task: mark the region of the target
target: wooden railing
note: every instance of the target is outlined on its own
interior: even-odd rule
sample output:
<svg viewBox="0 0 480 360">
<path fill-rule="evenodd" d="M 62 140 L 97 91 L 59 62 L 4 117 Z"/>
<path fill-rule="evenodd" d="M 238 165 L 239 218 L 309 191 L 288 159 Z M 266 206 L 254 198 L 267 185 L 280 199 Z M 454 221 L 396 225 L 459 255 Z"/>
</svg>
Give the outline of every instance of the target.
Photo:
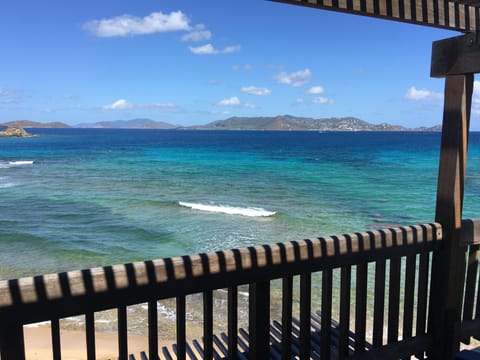
<svg viewBox="0 0 480 360">
<path fill-rule="evenodd" d="M 471 336 L 480 341 L 480 286 L 479 282 L 480 268 L 478 263 L 480 259 L 480 220 L 464 220 L 462 224 L 462 237 L 463 243 L 466 247 L 466 258 L 467 256 L 465 275 L 465 286 L 463 302 L 461 329 L 461 339 L 463 343 L 470 344 Z"/>
<path fill-rule="evenodd" d="M 2 360 L 23 359 L 25 355 L 23 325 L 43 321 L 51 321 L 52 350 L 54 359 L 61 359 L 60 319 L 77 315 L 85 315 L 86 351 L 88 359 L 95 359 L 96 355 L 94 313 L 108 309 L 116 309 L 118 316 L 118 358 L 128 359 L 128 338 L 127 307 L 134 304 L 148 303 L 148 355 L 149 359 L 157 359 L 159 355 L 157 300 L 176 298 L 176 353 L 179 359 L 185 359 L 189 348 L 186 336 L 186 295 L 196 293 L 203 293 L 203 357 L 212 359 L 214 351 L 214 323 L 216 319 L 213 298 L 214 289 L 228 289 L 228 324 L 225 330 L 227 358 L 235 358 L 243 353 L 252 359 L 266 359 L 272 356 L 273 339 L 270 324 L 275 320 L 282 325 L 277 332 L 276 351 L 282 359 L 291 359 L 293 350 L 302 359 L 311 358 L 330 359 L 333 355 L 340 359 L 352 356 L 378 358 L 398 358 L 413 355 L 420 357 L 431 348 L 432 342 L 426 331 L 429 294 L 430 255 L 442 241 L 442 229 L 438 223 L 429 224 L 282 243 L 98 268 L 0 282 L 0 347 Z M 238 287 L 248 284 L 248 329 L 242 331 L 249 334 L 240 340 L 238 321 Z M 279 319 L 270 318 L 272 280 L 281 279 L 281 314 Z M 295 320 L 292 312 L 298 301 L 299 331 L 294 331 Z M 312 319 L 318 314 L 319 326 L 313 326 Z M 320 298 L 319 304 L 312 302 L 312 294 Z M 247 344 L 247 348 L 239 346 L 238 339 Z"/>
</svg>

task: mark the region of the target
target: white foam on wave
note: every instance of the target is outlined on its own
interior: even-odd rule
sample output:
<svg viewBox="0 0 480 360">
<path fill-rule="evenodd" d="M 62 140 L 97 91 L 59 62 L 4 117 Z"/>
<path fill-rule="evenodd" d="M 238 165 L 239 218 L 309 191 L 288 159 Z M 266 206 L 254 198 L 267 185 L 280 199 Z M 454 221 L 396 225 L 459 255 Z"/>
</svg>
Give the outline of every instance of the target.
<svg viewBox="0 0 480 360">
<path fill-rule="evenodd" d="M 44 326 L 51 325 L 51 322 L 49 321 L 43 321 L 45 322 L 41 322 L 29 324 L 24 325 L 25 327 L 30 328 L 36 328 Z"/>
<path fill-rule="evenodd" d="M 184 202 L 180 201 L 178 205 L 196 210 L 209 212 L 229 214 L 230 215 L 240 215 L 254 217 L 267 217 L 272 216 L 276 214 L 276 212 L 268 211 L 264 209 L 260 208 L 248 207 L 249 208 L 236 207 L 221 205 L 209 205 L 198 203 L 194 203 Z"/>
<path fill-rule="evenodd" d="M 11 165 L 31 165 L 35 162 L 31 160 L 20 160 L 18 161 L 9 161 L 8 164 Z"/>
<path fill-rule="evenodd" d="M 6 182 L 8 183 L 6 183 L 1 184 L 0 182 L 0 188 L 9 188 L 17 186 L 18 184 L 11 182 Z"/>
</svg>

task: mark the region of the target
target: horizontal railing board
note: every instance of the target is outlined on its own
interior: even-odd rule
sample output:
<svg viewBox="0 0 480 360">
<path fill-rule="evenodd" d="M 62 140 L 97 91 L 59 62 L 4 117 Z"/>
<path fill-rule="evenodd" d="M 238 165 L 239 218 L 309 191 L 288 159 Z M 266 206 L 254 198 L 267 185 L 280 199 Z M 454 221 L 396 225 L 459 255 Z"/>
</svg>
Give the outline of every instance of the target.
<svg viewBox="0 0 480 360">
<path fill-rule="evenodd" d="M 442 237 L 442 231 L 439 223 L 428 224 L 387 229 L 339 236 L 311 239 L 202 254 L 141 262 L 12 280 L 0 280 L 0 317 L 7 324 L 9 317 L 16 322 L 27 323 L 83 314 L 88 312 L 105 310 L 111 308 L 178 296 L 257 281 L 267 280 L 354 264 L 359 264 L 393 256 L 401 256 L 434 250 Z"/>
</svg>

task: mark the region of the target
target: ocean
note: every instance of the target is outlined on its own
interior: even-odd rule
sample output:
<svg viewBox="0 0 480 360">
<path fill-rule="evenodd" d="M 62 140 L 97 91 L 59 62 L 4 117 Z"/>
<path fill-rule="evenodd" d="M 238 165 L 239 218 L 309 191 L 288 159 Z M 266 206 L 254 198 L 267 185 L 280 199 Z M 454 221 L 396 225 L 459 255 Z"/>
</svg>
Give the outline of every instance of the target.
<svg viewBox="0 0 480 360">
<path fill-rule="evenodd" d="M 383 227 L 430 222 L 434 220 L 436 185 L 441 134 L 424 132 L 312 132 L 85 129 L 28 129 L 38 137 L 0 140 L 0 278 L 5 279 L 224 249 L 375 229 Z M 476 218 L 480 212 L 480 133 L 472 133 L 470 139 L 464 218 Z"/>
</svg>

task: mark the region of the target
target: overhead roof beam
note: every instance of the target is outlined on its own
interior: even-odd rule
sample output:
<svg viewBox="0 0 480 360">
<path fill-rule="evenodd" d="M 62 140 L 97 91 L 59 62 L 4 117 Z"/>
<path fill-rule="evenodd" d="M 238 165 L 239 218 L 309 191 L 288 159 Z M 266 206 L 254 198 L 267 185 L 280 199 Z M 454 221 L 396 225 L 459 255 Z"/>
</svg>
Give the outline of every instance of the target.
<svg viewBox="0 0 480 360">
<path fill-rule="evenodd" d="M 480 27 L 480 0 L 270 0 L 273 1 L 328 10 L 343 12 L 404 22 L 465 32 L 476 32 Z"/>
</svg>

